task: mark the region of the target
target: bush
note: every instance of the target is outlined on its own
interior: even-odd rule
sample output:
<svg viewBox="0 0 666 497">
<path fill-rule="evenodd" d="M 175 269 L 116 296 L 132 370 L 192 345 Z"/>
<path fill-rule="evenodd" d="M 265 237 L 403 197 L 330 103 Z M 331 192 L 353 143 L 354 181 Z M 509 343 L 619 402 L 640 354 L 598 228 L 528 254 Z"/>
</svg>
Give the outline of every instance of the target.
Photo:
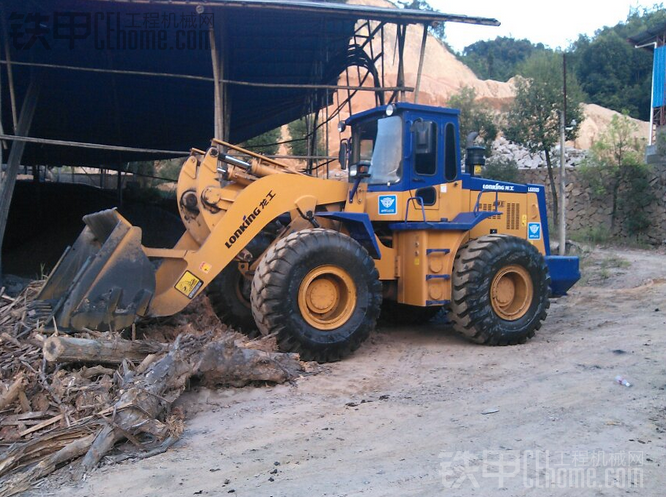
<svg viewBox="0 0 666 497">
<path fill-rule="evenodd" d="M 245 148 L 256 153 L 267 155 L 276 155 L 279 149 L 279 143 L 281 135 L 281 130 L 279 127 L 241 143 L 240 147 Z"/>
<path fill-rule="evenodd" d="M 513 182 L 515 183 L 520 181 L 518 165 L 515 160 L 501 157 L 492 157 L 487 160 L 485 168 L 484 167 L 483 177 L 500 181 Z"/>
</svg>

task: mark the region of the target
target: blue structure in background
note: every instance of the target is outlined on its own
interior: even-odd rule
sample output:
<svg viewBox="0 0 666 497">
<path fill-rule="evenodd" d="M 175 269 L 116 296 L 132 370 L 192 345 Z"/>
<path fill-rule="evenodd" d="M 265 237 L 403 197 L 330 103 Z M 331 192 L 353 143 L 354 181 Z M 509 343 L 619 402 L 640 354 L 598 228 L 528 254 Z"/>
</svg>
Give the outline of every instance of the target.
<svg viewBox="0 0 666 497">
<path fill-rule="evenodd" d="M 666 157 L 664 153 L 659 151 L 659 142 L 666 144 L 666 23 L 662 24 L 633 36 L 628 39 L 637 48 L 653 51 L 652 93 L 650 115 L 650 129 L 646 154 L 646 161 L 651 164 L 659 164 L 666 165 Z"/>
<path fill-rule="evenodd" d="M 662 46 L 654 49 L 653 70 L 652 105 L 652 109 L 666 106 L 666 46 Z"/>
</svg>

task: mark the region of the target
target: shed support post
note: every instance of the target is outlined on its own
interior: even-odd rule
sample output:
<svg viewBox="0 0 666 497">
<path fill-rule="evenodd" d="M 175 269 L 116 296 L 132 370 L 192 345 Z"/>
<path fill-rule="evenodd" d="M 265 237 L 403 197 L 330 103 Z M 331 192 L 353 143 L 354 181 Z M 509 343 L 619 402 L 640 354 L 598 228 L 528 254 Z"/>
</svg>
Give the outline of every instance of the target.
<svg viewBox="0 0 666 497">
<path fill-rule="evenodd" d="M 424 23 L 423 28 L 423 32 L 419 60 L 417 75 L 415 86 L 414 104 L 418 103 L 419 92 L 424 62 L 428 33 L 428 25 Z"/>
<path fill-rule="evenodd" d="M 211 26 L 209 31 L 213 71 L 214 87 L 214 126 L 215 137 L 224 141 L 228 141 L 229 135 L 228 125 L 230 113 L 228 107 L 227 88 L 224 82 L 225 76 L 225 64 L 224 55 L 225 49 L 223 39 L 224 35 L 217 36 L 218 31 L 217 27 L 219 22 L 221 22 L 221 17 L 216 17 L 215 26 Z"/>
<path fill-rule="evenodd" d="M 9 42 L 9 37 L 4 8 L 0 7 L 0 14 L 2 17 L 3 42 L 5 54 L 9 92 L 12 115 L 12 121 L 14 134 L 18 134 L 18 121 L 17 110 L 16 95 L 13 75 L 11 53 Z"/>
<path fill-rule="evenodd" d="M 404 87 L 405 83 L 404 62 L 404 51 L 407 27 L 407 25 L 397 25 L 398 51 L 399 60 L 398 64 L 397 85 L 399 87 Z M 399 93 L 401 101 L 405 101 L 406 94 L 404 90 L 400 90 Z"/>
<path fill-rule="evenodd" d="M 6 172 L 0 188 L 0 279 L 2 275 L 2 264 L 1 251 L 4 240 L 5 231 L 7 224 L 8 214 L 18 173 L 26 143 L 21 141 L 13 141 L 8 159 Z M 16 135 L 22 136 L 26 136 L 29 132 L 35 112 L 39 91 L 40 79 L 33 74 L 24 100 L 20 115 L 17 122 Z"/>
</svg>

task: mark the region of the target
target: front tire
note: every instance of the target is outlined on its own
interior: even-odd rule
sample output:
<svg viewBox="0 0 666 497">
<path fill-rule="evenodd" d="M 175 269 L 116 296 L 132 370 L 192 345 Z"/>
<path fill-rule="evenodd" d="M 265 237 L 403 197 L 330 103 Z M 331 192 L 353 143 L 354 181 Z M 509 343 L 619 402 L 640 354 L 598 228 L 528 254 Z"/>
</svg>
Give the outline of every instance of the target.
<svg viewBox="0 0 666 497">
<path fill-rule="evenodd" d="M 329 362 L 340 360 L 355 351 L 375 327 L 382 300 L 382 288 L 374 262 L 365 249 L 349 236 L 327 229 L 310 229 L 293 233 L 279 241 L 268 250 L 257 268 L 252 284 L 252 311 L 259 330 L 265 335 L 276 333 L 279 350 L 299 353 L 302 359 Z"/>
<path fill-rule="evenodd" d="M 209 285 L 208 290 L 208 296 L 214 311 L 222 322 L 251 338 L 256 338 L 261 336 L 254 319 L 251 308 L 251 280 L 245 278 L 241 272 L 236 261 L 231 261 Z M 267 248 L 272 240 L 268 235 L 261 233 L 248 243 L 246 248 L 256 260 Z"/>
<path fill-rule="evenodd" d="M 540 328 L 549 307 L 549 292 L 550 278 L 545 260 L 536 248 L 523 239 L 504 235 L 488 235 L 470 241 L 459 250 L 454 263 L 453 286 L 451 306 L 451 315 L 455 330 L 476 343 L 492 345 L 511 345 L 526 342 Z"/>
</svg>

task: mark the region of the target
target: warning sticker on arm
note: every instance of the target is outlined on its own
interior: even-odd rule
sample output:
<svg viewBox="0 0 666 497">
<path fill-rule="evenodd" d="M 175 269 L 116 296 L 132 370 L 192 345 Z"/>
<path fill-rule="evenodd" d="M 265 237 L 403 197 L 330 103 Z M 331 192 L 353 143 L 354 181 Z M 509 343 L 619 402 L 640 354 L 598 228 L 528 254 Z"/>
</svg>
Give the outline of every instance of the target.
<svg viewBox="0 0 666 497">
<path fill-rule="evenodd" d="M 190 299 L 194 297 L 202 285 L 202 281 L 189 271 L 186 271 L 176 284 L 175 288 Z"/>
</svg>

